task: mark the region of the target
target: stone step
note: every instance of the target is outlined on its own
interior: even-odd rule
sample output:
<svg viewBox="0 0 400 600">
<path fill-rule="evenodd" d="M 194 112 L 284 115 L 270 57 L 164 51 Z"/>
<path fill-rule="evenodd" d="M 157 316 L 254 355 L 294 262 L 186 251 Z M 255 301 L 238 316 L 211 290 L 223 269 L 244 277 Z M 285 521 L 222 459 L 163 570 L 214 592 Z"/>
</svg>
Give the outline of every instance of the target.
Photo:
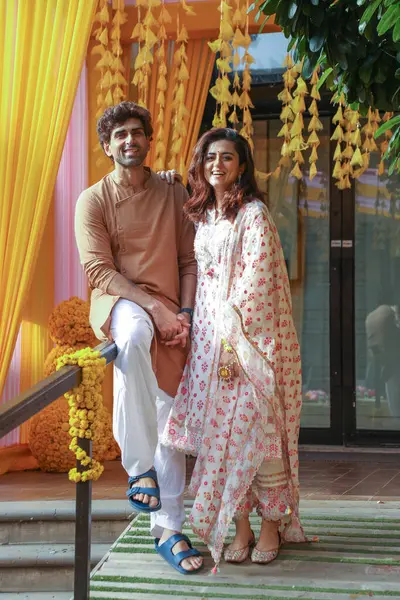
<svg viewBox="0 0 400 600">
<path fill-rule="evenodd" d="M 41 544 L 28 544 L 6 545 L 0 546 L 0 589 L 2 593 L 7 593 L 7 600 L 9 600 L 8 593 L 25 592 L 67 592 L 73 589 L 74 559 L 74 544 Z M 110 544 L 93 544 L 91 554 L 91 566 L 95 566 L 109 550 Z"/>
<path fill-rule="evenodd" d="M 54 592 L 19 592 L 15 593 L 7 592 L 0 592 L 0 600 L 71 600 L 72 591 L 63 592 L 59 591 Z"/>
<path fill-rule="evenodd" d="M 0 502 L 0 544 L 60 543 L 68 544 L 74 543 L 75 535 L 75 501 L 70 501 L 32 502 Z M 108 501 L 96 500 L 92 504 L 92 543 L 112 544 L 125 529 L 133 515 L 127 500 Z"/>
</svg>

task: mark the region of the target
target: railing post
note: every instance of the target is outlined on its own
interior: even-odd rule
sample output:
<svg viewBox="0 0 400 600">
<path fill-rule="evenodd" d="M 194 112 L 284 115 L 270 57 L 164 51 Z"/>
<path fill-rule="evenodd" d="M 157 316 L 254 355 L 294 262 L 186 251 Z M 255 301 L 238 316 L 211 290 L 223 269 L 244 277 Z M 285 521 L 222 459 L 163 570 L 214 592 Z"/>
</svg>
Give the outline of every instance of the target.
<svg viewBox="0 0 400 600">
<path fill-rule="evenodd" d="M 74 579 L 74 600 L 88 600 L 90 591 L 91 541 L 91 526 L 92 480 L 85 482 L 78 482 L 76 485 L 76 515 L 75 538 L 75 556 Z M 92 455 L 92 441 L 85 439 L 78 439 L 79 446 L 91 457 Z M 81 471 L 86 468 L 77 463 L 77 470 Z"/>
</svg>

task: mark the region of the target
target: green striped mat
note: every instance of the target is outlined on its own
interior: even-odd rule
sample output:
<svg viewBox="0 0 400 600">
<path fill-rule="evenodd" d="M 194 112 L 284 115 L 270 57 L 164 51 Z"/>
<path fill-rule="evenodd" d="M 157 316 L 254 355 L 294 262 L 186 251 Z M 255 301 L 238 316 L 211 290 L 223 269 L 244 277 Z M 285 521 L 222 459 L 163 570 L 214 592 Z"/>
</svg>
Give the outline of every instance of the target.
<svg viewBox="0 0 400 600">
<path fill-rule="evenodd" d="M 138 515 L 116 542 L 107 556 L 92 574 L 90 599 L 95 600 L 165 600 L 173 598 L 181 600 L 220 600 L 351 600 L 366 598 L 378 600 L 400 599 L 400 503 L 391 503 L 381 507 L 368 502 L 319 502 L 302 502 L 302 519 L 308 537 L 317 541 L 300 544 L 285 544 L 276 561 L 266 566 L 252 564 L 250 560 L 240 565 L 222 563 L 216 576 L 211 574 L 213 563 L 207 548 L 193 534 L 189 528 L 184 529 L 205 557 L 205 568 L 197 574 L 182 577 L 155 553 L 149 531 L 149 516 Z M 260 525 L 259 517 L 251 515 L 252 526 L 257 536 Z M 234 534 L 234 526 L 231 526 L 228 542 Z"/>
</svg>

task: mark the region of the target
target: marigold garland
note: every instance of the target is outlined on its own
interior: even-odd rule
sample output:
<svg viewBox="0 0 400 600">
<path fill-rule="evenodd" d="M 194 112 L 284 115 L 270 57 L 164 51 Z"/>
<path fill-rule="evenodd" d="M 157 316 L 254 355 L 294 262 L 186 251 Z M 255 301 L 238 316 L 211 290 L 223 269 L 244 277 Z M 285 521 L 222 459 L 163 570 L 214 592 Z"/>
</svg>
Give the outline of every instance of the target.
<svg viewBox="0 0 400 600">
<path fill-rule="evenodd" d="M 71 441 L 69 433 L 69 408 L 67 399 L 63 395 L 41 411 L 30 420 L 28 441 L 31 452 L 38 462 L 40 468 L 47 472 L 67 472 L 76 465 L 75 458 L 69 448 Z M 89 323 L 89 303 L 76 297 L 63 302 L 53 310 L 49 320 L 49 329 L 51 338 L 57 344 L 50 352 L 46 359 L 43 373 L 47 377 L 56 371 L 58 359 L 64 355 L 73 353 L 90 345 L 95 346 L 97 342 Z M 102 405 L 97 415 L 95 431 L 93 439 L 93 457 L 100 462 L 107 460 L 113 460 L 121 453 L 112 435 L 112 418 L 106 407 Z"/>
<path fill-rule="evenodd" d="M 78 439 L 93 439 L 97 421 L 102 404 L 102 390 L 101 386 L 104 379 L 106 360 L 100 357 L 100 353 L 90 348 L 86 348 L 60 357 L 57 361 L 57 370 L 67 365 L 78 365 L 82 370 L 82 381 L 80 385 L 65 394 L 70 408 L 69 413 L 70 434 L 72 438 L 70 446 L 81 466 L 89 468 L 79 473 L 76 467 L 69 471 L 69 479 L 75 482 L 97 480 L 105 469 L 98 460 L 89 457 L 83 449 L 79 447 Z"/>
</svg>

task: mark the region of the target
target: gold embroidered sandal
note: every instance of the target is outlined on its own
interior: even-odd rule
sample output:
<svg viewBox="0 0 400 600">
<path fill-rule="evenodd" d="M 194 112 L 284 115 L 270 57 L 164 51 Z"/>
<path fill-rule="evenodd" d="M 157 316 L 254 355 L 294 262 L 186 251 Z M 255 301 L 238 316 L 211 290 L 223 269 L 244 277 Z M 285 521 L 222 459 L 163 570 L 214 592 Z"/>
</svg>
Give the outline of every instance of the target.
<svg viewBox="0 0 400 600">
<path fill-rule="evenodd" d="M 282 544 L 282 539 L 279 530 L 277 531 L 278 535 L 279 541 L 278 547 L 268 551 L 261 551 L 255 546 L 252 551 L 251 556 L 251 561 L 256 564 L 268 564 L 274 561 L 278 557 L 280 548 Z"/>
<path fill-rule="evenodd" d="M 224 560 L 229 563 L 234 563 L 238 564 L 244 562 L 248 557 L 250 553 L 250 549 L 255 545 L 255 538 L 254 533 L 255 532 L 251 531 L 252 536 L 248 543 L 245 547 L 238 549 L 234 550 L 227 548 L 224 553 Z"/>
</svg>

